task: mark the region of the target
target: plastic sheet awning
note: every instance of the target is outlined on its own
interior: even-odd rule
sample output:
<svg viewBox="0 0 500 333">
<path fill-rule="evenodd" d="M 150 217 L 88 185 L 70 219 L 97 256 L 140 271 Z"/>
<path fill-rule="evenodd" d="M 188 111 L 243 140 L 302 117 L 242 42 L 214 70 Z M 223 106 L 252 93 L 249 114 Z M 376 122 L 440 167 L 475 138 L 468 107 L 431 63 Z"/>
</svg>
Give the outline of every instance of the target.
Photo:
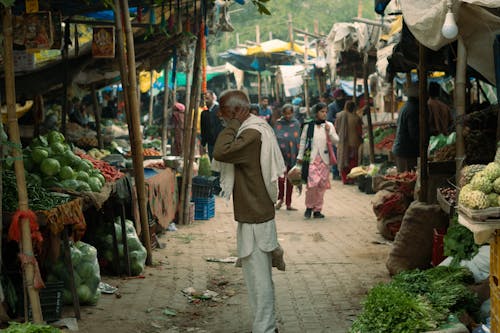
<svg viewBox="0 0 500 333">
<path fill-rule="evenodd" d="M 276 39 L 275 39 L 256 45 L 245 48 L 231 49 L 218 55 L 241 70 L 250 71 L 256 71 L 261 72 L 268 69 L 272 66 L 281 65 L 294 65 L 298 59 L 297 60 L 297 55 L 304 55 L 305 48 L 295 43 L 292 50 L 291 43 Z M 316 55 L 316 51 L 311 49 L 307 51 L 308 56 L 314 58 Z M 303 59 L 303 56 L 299 58 Z"/>
</svg>

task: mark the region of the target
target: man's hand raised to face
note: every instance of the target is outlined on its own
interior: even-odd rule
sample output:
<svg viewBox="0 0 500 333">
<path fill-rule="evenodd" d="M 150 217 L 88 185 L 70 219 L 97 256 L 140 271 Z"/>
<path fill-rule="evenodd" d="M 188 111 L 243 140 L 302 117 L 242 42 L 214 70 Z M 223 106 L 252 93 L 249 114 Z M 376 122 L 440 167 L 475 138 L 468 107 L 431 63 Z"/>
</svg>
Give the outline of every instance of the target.
<svg viewBox="0 0 500 333">
<path fill-rule="evenodd" d="M 247 109 L 239 109 L 233 112 L 233 119 L 235 119 L 242 123 L 249 117 L 249 110 Z"/>
</svg>

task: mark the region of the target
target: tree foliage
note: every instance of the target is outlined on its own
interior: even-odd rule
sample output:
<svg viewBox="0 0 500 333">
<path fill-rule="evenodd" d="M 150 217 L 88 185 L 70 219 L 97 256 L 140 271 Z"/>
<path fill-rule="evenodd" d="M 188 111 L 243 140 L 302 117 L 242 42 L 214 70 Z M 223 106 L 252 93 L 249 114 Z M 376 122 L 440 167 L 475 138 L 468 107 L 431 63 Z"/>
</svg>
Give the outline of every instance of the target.
<svg viewBox="0 0 500 333">
<path fill-rule="evenodd" d="M 327 35 L 335 22 L 352 22 L 352 18 L 356 17 L 358 13 L 358 1 L 348 0 L 307 0 L 303 1 L 291 0 L 259 0 L 263 3 L 271 15 L 261 15 L 255 11 L 255 6 L 234 4 L 229 8 L 231 23 L 235 30 L 231 33 L 221 33 L 209 39 L 210 46 L 209 53 L 211 64 L 220 64 L 223 60 L 218 58 L 218 54 L 228 49 L 236 47 L 236 34 L 238 34 L 240 43 L 248 41 L 256 41 L 256 26 L 259 25 L 260 31 L 260 41 L 270 40 L 270 32 L 272 37 L 288 41 L 289 37 L 288 30 L 288 14 L 292 14 L 292 27 L 313 32 L 316 19 L 319 33 Z M 364 18 L 374 19 L 376 15 L 374 11 L 374 5 L 372 0 L 362 0 L 362 13 Z M 253 3 L 260 9 L 255 0 Z"/>
</svg>

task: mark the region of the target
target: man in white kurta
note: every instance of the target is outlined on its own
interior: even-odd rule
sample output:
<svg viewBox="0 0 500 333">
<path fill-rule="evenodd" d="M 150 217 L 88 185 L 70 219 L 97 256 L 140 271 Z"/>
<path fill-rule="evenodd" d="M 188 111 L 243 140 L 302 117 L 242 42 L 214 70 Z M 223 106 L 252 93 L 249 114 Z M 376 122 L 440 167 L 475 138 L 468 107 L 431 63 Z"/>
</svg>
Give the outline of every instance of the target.
<svg viewBox="0 0 500 333">
<path fill-rule="evenodd" d="M 273 253 L 282 252 L 277 240 L 274 204 L 277 198 L 277 180 L 285 172 L 285 166 L 272 128 L 263 120 L 249 113 L 249 99 L 243 91 L 231 90 L 222 94 L 220 98 L 220 110 L 227 126 L 219 135 L 214 148 L 214 159 L 224 164 L 221 168 L 221 180 L 222 194 L 228 198 L 232 193 L 235 219 L 238 223 L 237 234 L 238 257 L 242 267 L 253 315 L 252 333 L 270 333 L 277 332 L 274 304 L 274 287 L 272 279 Z M 284 269 L 284 264 L 275 262 L 274 265 Z"/>
</svg>

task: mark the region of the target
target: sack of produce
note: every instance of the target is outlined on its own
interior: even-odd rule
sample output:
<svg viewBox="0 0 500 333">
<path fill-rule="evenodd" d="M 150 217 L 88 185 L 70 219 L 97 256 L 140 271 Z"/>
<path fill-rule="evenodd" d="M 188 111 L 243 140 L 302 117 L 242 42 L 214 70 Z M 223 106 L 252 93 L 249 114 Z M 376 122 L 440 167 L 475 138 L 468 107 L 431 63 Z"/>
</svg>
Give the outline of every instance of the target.
<svg viewBox="0 0 500 333">
<path fill-rule="evenodd" d="M 119 216 L 117 217 L 113 224 L 107 223 L 103 224 L 96 232 L 96 243 L 101 257 L 102 253 L 103 265 L 107 266 L 114 261 L 113 246 L 113 239 L 111 225 L 115 228 L 118 246 L 118 252 L 120 263 L 120 268 L 123 272 L 125 268 L 125 263 L 124 248 L 122 240 L 122 229 Z M 145 248 L 142 244 L 136 232 L 133 221 L 127 219 L 125 220 L 126 230 L 126 236 L 129 253 L 130 265 L 132 275 L 140 275 L 144 269 L 147 253 Z"/>
<path fill-rule="evenodd" d="M 434 228 L 442 228 L 447 226 L 448 222 L 448 217 L 441 209 L 439 205 L 430 205 L 422 202 L 414 201 L 409 206 L 404 215 L 400 230 L 396 235 L 393 247 L 386 264 L 390 274 L 393 275 L 403 271 L 417 268 L 421 269 L 425 269 L 430 267 L 432 257 L 433 241 L 433 232 Z"/>
<path fill-rule="evenodd" d="M 100 296 L 100 292 L 98 288 L 101 279 L 99 265 L 97 259 L 97 252 L 96 248 L 84 242 L 79 241 L 70 245 L 71 258 L 74 272 L 74 281 L 80 304 L 87 304 L 92 305 L 96 304 Z M 64 285 L 63 300 L 65 304 L 72 304 L 73 300 L 70 288 L 70 274 L 64 262 L 64 248 L 62 248 L 61 257 L 53 264 L 47 277 L 48 282 L 64 281 Z"/>
</svg>

